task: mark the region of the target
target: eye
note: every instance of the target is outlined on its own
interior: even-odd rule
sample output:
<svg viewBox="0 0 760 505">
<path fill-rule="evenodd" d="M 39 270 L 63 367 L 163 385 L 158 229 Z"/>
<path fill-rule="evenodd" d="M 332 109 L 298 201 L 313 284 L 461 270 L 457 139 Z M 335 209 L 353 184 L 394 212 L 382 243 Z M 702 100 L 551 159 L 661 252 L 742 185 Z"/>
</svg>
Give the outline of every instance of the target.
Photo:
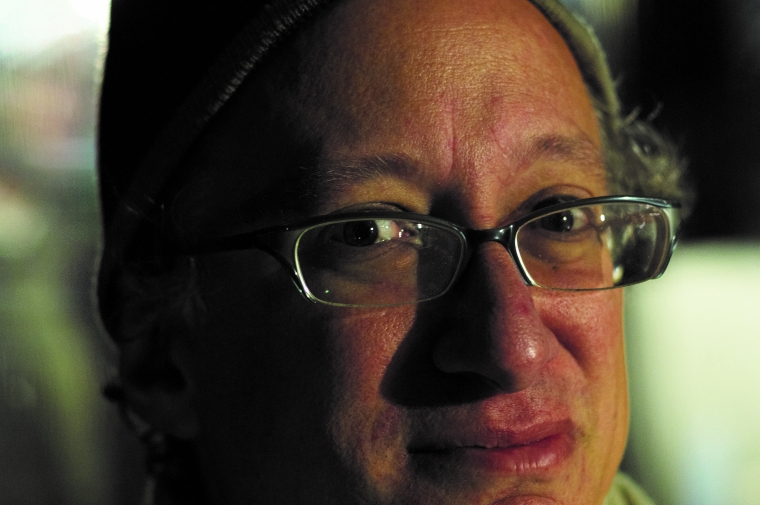
<svg viewBox="0 0 760 505">
<path fill-rule="evenodd" d="M 365 221 L 354 221 L 346 223 L 343 227 L 343 241 L 348 245 L 359 247 L 369 246 L 383 242 L 390 241 L 395 239 L 408 238 L 416 236 L 416 230 L 408 223 L 392 220 L 369 220 Z"/>
<path fill-rule="evenodd" d="M 577 231 L 587 227 L 590 223 L 589 217 L 583 209 L 574 208 L 554 213 L 544 217 L 539 220 L 538 225 L 543 229 L 547 231 L 559 233 Z"/>
<path fill-rule="evenodd" d="M 553 213 L 543 217 L 533 223 L 534 227 L 548 232 L 557 233 L 565 233 L 582 230 L 590 224 L 590 218 L 584 210 L 576 208 L 572 208 L 566 210 Z M 553 195 L 536 202 L 531 209 L 534 212 L 557 204 L 571 202 L 579 199 L 578 197 L 570 195 Z"/>
<path fill-rule="evenodd" d="M 366 246 L 374 244 L 379 235 L 378 227 L 375 221 L 360 221 L 356 222 L 350 222 L 345 224 L 343 230 L 343 239 L 346 244 L 354 246 Z"/>
</svg>

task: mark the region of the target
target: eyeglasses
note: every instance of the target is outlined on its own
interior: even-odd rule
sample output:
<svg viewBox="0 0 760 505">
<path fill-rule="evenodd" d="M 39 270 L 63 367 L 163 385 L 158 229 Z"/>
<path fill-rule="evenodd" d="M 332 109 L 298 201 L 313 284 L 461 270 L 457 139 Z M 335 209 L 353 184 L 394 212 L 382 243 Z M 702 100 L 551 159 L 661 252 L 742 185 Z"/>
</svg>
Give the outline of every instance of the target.
<svg viewBox="0 0 760 505">
<path fill-rule="evenodd" d="M 295 225 L 277 226 L 202 243 L 185 252 L 190 254 L 255 249 L 269 253 L 283 265 L 302 294 L 309 300 L 335 306 L 362 307 L 392 306 L 422 302 L 443 296 L 462 274 L 475 249 L 485 242 L 498 242 L 506 248 L 526 284 L 557 290 L 577 291 L 609 289 L 638 283 L 662 276 L 675 246 L 679 204 L 665 200 L 624 196 L 612 196 L 577 200 L 549 206 L 533 212 L 508 225 L 486 230 L 473 230 L 431 216 L 389 211 L 367 211 L 320 216 Z"/>
</svg>

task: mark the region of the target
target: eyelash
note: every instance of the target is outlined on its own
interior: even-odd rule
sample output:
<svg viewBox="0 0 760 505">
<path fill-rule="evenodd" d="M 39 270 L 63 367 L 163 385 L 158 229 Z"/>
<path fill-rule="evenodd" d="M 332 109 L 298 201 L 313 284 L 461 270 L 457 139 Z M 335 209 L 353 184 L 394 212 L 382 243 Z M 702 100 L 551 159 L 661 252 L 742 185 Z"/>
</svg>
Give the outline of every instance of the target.
<svg viewBox="0 0 760 505">
<path fill-rule="evenodd" d="M 580 198 L 572 195 L 561 194 L 557 195 L 554 195 L 540 200 L 530 207 L 529 211 L 531 212 L 539 210 L 550 206 L 556 204 L 569 202 L 574 201 L 580 199 Z"/>
<path fill-rule="evenodd" d="M 585 189 L 574 186 L 555 186 L 553 187 L 545 188 L 533 194 L 520 205 L 520 214 L 526 214 L 547 207 L 553 204 L 569 202 L 585 198 L 589 198 L 595 196 L 602 196 L 597 194 L 593 194 Z"/>
<path fill-rule="evenodd" d="M 545 188 L 533 194 L 519 206 L 517 214 L 527 214 L 554 204 L 568 202 L 599 195 L 594 195 L 584 189 L 573 187 L 561 186 L 563 187 L 555 187 Z M 332 213 L 337 214 L 348 212 L 378 210 L 382 210 L 404 212 L 414 212 L 418 210 L 411 209 L 397 203 L 391 202 L 362 202 L 345 207 Z"/>
</svg>

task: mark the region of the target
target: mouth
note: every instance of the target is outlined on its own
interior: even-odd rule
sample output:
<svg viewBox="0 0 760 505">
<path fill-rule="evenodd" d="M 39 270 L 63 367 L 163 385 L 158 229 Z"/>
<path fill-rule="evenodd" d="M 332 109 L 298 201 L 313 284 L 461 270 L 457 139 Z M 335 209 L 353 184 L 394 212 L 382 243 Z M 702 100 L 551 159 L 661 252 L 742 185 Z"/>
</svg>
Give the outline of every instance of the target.
<svg viewBox="0 0 760 505">
<path fill-rule="evenodd" d="M 518 430 L 479 430 L 448 433 L 440 437 L 414 443 L 408 447 L 409 454 L 415 460 L 439 465 L 470 469 L 505 475 L 527 475 L 544 473 L 560 465 L 573 454 L 576 441 L 573 425 L 570 421 L 561 421 L 531 426 Z"/>
</svg>

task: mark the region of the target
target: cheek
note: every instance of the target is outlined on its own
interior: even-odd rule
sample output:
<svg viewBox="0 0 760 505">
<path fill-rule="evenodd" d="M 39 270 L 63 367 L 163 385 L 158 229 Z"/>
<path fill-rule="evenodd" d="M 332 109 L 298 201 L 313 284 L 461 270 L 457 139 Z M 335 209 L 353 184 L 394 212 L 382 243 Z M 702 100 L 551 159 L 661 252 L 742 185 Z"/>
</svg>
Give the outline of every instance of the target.
<svg viewBox="0 0 760 505">
<path fill-rule="evenodd" d="M 362 379 L 365 385 L 374 389 L 379 383 L 391 359 L 402 341 L 413 325 L 415 317 L 415 306 L 405 306 L 389 309 L 335 309 L 327 324 L 327 330 L 330 336 L 330 347 L 335 354 L 334 361 L 334 375 L 340 378 L 339 384 L 346 385 L 352 390 L 360 384 L 351 385 L 354 380 Z"/>
<path fill-rule="evenodd" d="M 386 368 L 415 319 L 414 307 L 379 310 L 334 308 L 303 301 L 284 274 L 261 275 L 265 258 L 246 254 L 245 261 L 233 262 L 233 256 L 206 264 L 208 274 L 203 285 L 209 318 L 203 335 L 199 335 L 194 376 L 202 428 L 200 449 L 209 465 L 207 472 L 220 486 L 240 493 L 242 503 L 257 495 L 262 503 L 300 503 L 308 501 L 304 496 L 319 493 L 341 496 L 371 487 L 370 483 L 394 483 L 393 470 L 403 466 L 403 415 L 384 401 L 379 390 Z M 244 264 L 259 264 L 259 271 L 249 276 Z"/>
<path fill-rule="evenodd" d="M 545 325 L 554 332 L 563 348 L 568 352 L 590 383 L 604 385 L 611 379 L 625 373 L 622 306 L 622 290 L 614 289 L 605 291 L 569 294 L 544 290 L 533 295 L 537 308 Z"/>
<path fill-rule="evenodd" d="M 628 403 L 622 313 L 622 289 L 588 293 L 566 294 L 545 291 L 536 297 L 536 304 L 543 321 L 555 334 L 566 352 L 563 367 L 571 372 L 565 375 L 579 381 L 582 394 L 579 398 L 587 417 L 587 477 L 592 481 L 608 482 L 614 477 L 624 450 L 628 431 Z"/>
<path fill-rule="evenodd" d="M 622 289 L 573 294 L 564 296 L 553 293 L 539 303 L 539 311 L 544 322 L 555 334 L 566 353 L 566 365 L 576 370 L 574 376 L 583 383 L 582 389 L 588 395 L 593 417 L 590 421 L 602 432 L 617 432 L 622 425 L 623 432 L 627 434 L 627 417 L 628 413 L 627 382 L 623 333 L 622 300 Z"/>
<path fill-rule="evenodd" d="M 361 470 L 364 482 L 387 483 L 397 475 L 398 469 L 403 466 L 404 450 L 405 417 L 400 409 L 386 400 L 382 394 L 382 384 L 388 367 L 414 323 L 416 310 L 414 305 L 389 309 L 339 309 L 335 313 L 336 317 L 330 320 L 329 327 L 333 385 L 333 401 L 331 411 L 332 436 L 338 451 L 351 469 Z"/>
</svg>

